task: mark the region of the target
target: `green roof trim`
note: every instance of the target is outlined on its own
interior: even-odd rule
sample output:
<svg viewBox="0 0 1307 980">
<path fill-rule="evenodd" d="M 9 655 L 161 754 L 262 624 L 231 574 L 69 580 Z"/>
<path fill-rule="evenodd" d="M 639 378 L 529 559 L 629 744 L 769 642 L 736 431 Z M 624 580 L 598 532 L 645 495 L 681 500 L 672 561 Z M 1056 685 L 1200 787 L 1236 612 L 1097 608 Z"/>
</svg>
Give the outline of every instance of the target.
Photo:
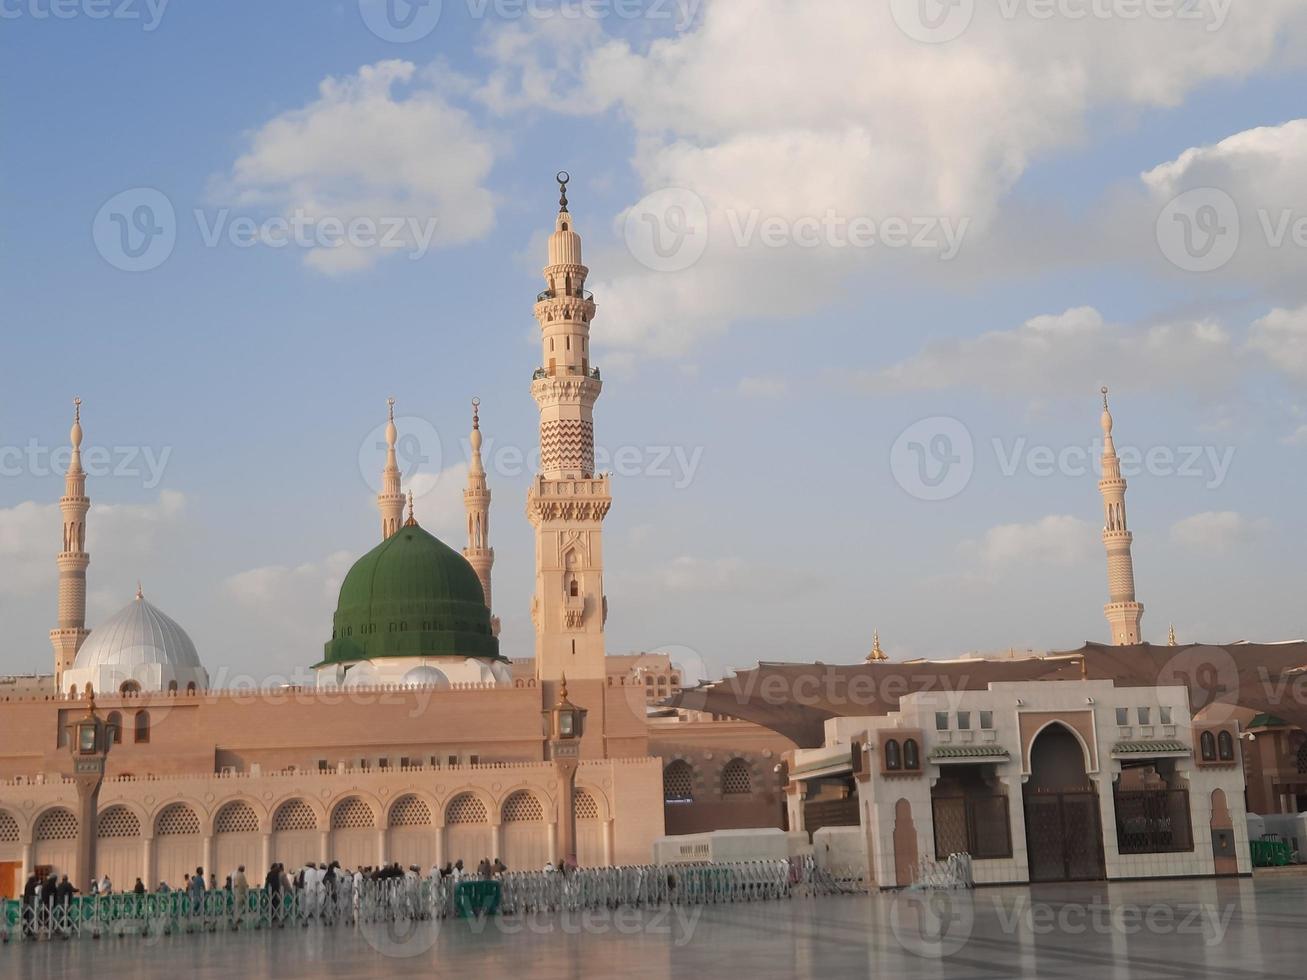
<svg viewBox="0 0 1307 980">
<path fill-rule="evenodd" d="M 1189 746 L 1177 740 L 1136 740 L 1118 742 L 1113 747 L 1112 751 L 1116 754 L 1157 754 L 1162 753 L 1189 752 Z"/>
<path fill-rule="evenodd" d="M 1245 727 L 1248 729 L 1267 727 L 1288 727 L 1289 723 L 1280 717 L 1266 713 L 1259 713 L 1251 719 Z"/>
<path fill-rule="evenodd" d="M 945 760 L 953 760 L 979 758 L 1007 758 L 1010 754 L 1007 749 L 996 745 L 940 745 L 932 749 L 928 757 L 928 761 Z"/>
<path fill-rule="evenodd" d="M 500 659 L 498 639 L 493 635 L 490 614 L 478 576 L 465 557 L 416 524 L 409 523 L 356 562 L 342 581 L 331 640 L 325 644 L 324 659 L 318 666 L 392 657 L 455 656 Z"/>
</svg>

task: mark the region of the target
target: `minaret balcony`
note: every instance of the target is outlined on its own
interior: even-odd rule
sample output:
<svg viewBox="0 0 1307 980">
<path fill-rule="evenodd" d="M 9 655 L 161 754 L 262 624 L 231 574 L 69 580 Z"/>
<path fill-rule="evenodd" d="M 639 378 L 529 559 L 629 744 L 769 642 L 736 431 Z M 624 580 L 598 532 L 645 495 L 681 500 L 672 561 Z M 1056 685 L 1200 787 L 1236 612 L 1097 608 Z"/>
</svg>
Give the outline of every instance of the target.
<svg viewBox="0 0 1307 980">
<path fill-rule="evenodd" d="M 591 291 L 582 289 L 571 294 L 565 292 L 553 290 L 544 290 L 537 295 L 536 303 L 538 303 L 557 298 L 573 298 L 580 299 L 587 302 L 593 302 L 595 296 Z"/>
</svg>

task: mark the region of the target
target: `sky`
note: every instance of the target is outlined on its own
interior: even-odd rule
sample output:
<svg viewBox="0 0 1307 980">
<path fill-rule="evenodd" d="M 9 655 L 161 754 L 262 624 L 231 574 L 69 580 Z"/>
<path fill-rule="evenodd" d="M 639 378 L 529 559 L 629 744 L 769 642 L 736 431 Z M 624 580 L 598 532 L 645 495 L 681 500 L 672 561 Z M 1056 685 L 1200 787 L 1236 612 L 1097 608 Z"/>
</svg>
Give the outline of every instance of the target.
<svg viewBox="0 0 1307 980">
<path fill-rule="evenodd" d="M 50 670 L 62 480 L 74 396 L 82 398 L 89 468 L 89 625 L 131 601 L 137 587 L 187 629 L 216 680 L 289 678 L 320 658 L 343 572 L 378 541 L 379 436 L 389 396 L 397 399 L 403 467 L 423 524 L 459 547 L 471 398 L 479 397 L 492 492 L 495 601 L 506 656 L 530 656 L 534 540 L 523 510 L 538 433 L 529 379 L 542 358 L 532 310 L 563 169 L 598 304 L 591 345 L 606 384 L 595 414 L 601 468 L 615 473 L 605 547 L 609 650 L 668 650 L 713 676 L 763 660 L 857 662 L 877 629 L 891 658 L 1070 648 L 1108 636 L 1098 477 L 1100 388 L 1108 385 L 1124 467 L 1145 639 L 1217 642 L 1302 637 L 1303 519 L 1298 490 L 1307 474 L 1307 113 L 1307 7 L 1298 0 L 823 0 L 428 0 L 223 0 L 2 0 L 0 13 L 0 575 L 0 672 Z"/>
</svg>

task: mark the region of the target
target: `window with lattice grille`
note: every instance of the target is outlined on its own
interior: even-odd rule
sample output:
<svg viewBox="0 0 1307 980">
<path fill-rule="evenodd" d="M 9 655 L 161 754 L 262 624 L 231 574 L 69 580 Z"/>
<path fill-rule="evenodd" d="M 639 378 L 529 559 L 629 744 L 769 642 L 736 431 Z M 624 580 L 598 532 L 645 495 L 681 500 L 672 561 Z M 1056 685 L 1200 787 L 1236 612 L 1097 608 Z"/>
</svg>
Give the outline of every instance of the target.
<svg viewBox="0 0 1307 980">
<path fill-rule="evenodd" d="M 410 796 L 405 796 L 395 802 L 390 811 L 389 822 L 391 827 L 430 826 L 432 822 L 432 815 L 427 803 L 418 797 Z"/>
<path fill-rule="evenodd" d="M 10 814 L 0 810 L 0 843 L 15 843 L 19 841 L 19 827 L 16 819 Z"/>
<path fill-rule="evenodd" d="M 355 796 L 342 802 L 333 810 L 331 824 L 334 829 L 359 829 L 372 828 L 375 824 L 373 812 L 365 802 Z"/>
<path fill-rule="evenodd" d="M 158 818 L 156 825 L 156 836 L 170 836 L 200 834 L 200 825 L 198 815 L 189 807 L 183 804 L 174 804 L 163 811 Z"/>
<path fill-rule="evenodd" d="M 448 805 L 446 812 L 446 824 L 479 823 L 488 822 L 488 815 L 484 803 L 477 797 L 471 794 L 462 794 L 451 801 Z"/>
<path fill-rule="evenodd" d="M 1307 741 L 1305 741 L 1299 746 L 1296 757 L 1297 769 L 1299 773 L 1307 773 Z"/>
<path fill-rule="evenodd" d="M 224 806 L 215 817 L 215 833 L 246 833 L 257 832 L 259 828 L 259 823 L 257 815 L 251 806 L 246 803 L 238 801 Z"/>
<path fill-rule="evenodd" d="M 316 815 L 312 809 L 305 801 L 296 799 L 288 801 L 280 806 L 274 815 L 273 824 L 273 831 L 295 831 L 316 829 L 317 825 Z"/>
<path fill-rule="evenodd" d="M 45 812 L 39 817 L 34 830 L 34 839 L 38 841 L 76 840 L 78 832 L 78 821 L 75 815 L 69 810 L 58 808 Z"/>
<path fill-rule="evenodd" d="M 544 821 L 543 809 L 539 801 L 530 793 L 523 791 L 519 791 L 510 796 L 503 806 L 503 822 L 529 822 Z"/>
<path fill-rule="evenodd" d="M 747 763 L 743 759 L 737 758 L 730 761 L 724 768 L 722 774 L 722 792 L 726 795 L 748 795 L 751 791 L 751 778 Z"/>
<path fill-rule="evenodd" d="M 689 764 L 682 760 L 677 760 L 668 765 L 664 772 L 664 793 L 666 802 L 691 802 L 693 798 L 692 786 L 693 780 L 693 773 Z"/>
<path fill-rule="evenodd" d="M 576 820 L 599 820 L 599 811 L 597 801 L 588 791 L 577 787 L 574 792 L 574 809 Z"/>
<path fill-rule="evenodd" d="M 115 806 L 109 808 L 99 816 L 97 833 L 99 838 L 103 839 L 112 838 L 130 838 L 139 836 L 141 831 L 139 819 L 132 811 L 122 806 Z"/>
</svg>

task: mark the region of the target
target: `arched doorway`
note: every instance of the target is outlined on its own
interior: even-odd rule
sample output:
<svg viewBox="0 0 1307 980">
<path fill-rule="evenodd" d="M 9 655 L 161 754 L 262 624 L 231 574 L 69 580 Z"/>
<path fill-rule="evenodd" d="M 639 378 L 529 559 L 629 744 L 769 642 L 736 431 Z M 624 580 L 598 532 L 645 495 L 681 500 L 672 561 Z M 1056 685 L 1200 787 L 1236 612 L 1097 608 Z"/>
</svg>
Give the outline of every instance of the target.
<svg viewBox="0 0 1307 980">
<path fill-rule="evenodd" d="M 1084 748 L 1075 734 L 1063 724 L 1053 723 L 1041 730 L 1030 746 L 1030 774 L 1023 791 L 1030 882 L 1081 880 L 1099 880 L 1105 877 L 1099 802 L 1096 790 L 1087 774 Z"/>
</svg>

